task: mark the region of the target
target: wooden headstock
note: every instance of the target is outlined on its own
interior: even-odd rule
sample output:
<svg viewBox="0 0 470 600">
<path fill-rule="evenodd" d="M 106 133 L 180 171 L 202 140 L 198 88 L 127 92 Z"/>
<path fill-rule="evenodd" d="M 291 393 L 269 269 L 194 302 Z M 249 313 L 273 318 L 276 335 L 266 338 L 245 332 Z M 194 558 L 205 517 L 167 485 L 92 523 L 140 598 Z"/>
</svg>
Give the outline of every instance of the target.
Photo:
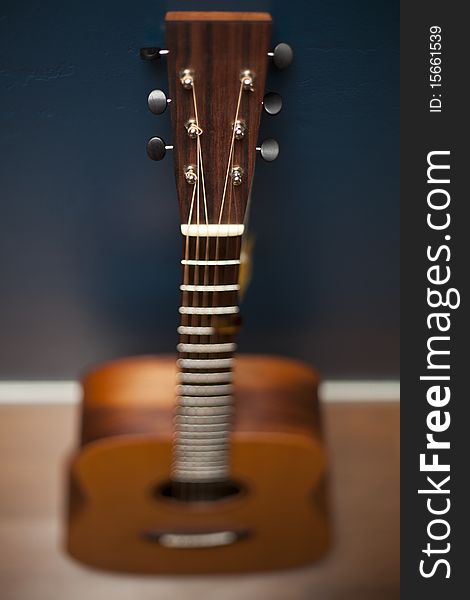
<svg viewBox="0 0 470 600">
<path fill-rule="evenodd" d="M 269 13 L 233 12 L 169 12 L 166 16 L 169 84 L 170 88 L 176 182 L 182 224 L 243 224 L 253 176 L 259 125 L 267 69 L 271 24 Z"/>
</svg>

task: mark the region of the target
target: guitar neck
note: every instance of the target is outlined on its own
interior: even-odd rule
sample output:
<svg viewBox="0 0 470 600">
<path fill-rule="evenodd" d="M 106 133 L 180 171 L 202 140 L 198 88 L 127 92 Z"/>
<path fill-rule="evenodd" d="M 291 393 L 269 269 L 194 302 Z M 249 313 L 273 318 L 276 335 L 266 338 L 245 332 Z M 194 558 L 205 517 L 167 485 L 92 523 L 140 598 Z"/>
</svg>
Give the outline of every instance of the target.
<svg viewBox="0 0 470 600">
<path fill-rule="evenodd" d="M 179 378 L 175 429 L 173 480 L 185 482 L 201 482 L 222 481 L 228 478 L 228 454 L 233 406 L 233 386 L 232 379 L 233 359 L 236 348 L 235 337 L 239 324 L 238 291 L 242 225 L 205 226 L 196 226 L 189 228 L 183 226 L 182 278 L 178 354 Z M 221 230 L 225 235 L 217 235 Z"/>
<path fill-rule="evenodd" d="M 236 333 L 239 321 L 238 299 L 241 240 L 255 164 L 259 126 L 265 86 L 271 23 L 268 13 L 177 13 L 171 12 L 166 15 L 171 113 L 173 132 L 175 177 L 183 239 L 182 276 L 178 356 L 179 378 L 174 433 L 172 481 L 180 483 L 229 482 L 229 446 L 233 409 L 233 391 L 232 372 Z"/>
</svg>

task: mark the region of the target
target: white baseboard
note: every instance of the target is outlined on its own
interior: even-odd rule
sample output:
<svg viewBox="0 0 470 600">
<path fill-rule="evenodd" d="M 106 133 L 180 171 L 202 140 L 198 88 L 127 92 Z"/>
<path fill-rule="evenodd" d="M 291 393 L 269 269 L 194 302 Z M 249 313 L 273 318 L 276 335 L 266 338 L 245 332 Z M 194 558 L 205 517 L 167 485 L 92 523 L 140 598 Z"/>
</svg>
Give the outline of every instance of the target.
<svg viewBox="0 0 470 600">
<path fill-rule="evenodd" d="M 78 402 L 81 392 L 79 383 L 75 381 L 0 381 L 0 404 L 9 405 L 44 404 L 74 404 Z M 398 401 L 400 392 L 399 382 L 394 380 L 356 380 L 352 381 L 340 380 L 327 380 L 322 383 L 320 392 L 322 400 L 328 402 L 357 402 L 380 401 Z"/>
</svg>

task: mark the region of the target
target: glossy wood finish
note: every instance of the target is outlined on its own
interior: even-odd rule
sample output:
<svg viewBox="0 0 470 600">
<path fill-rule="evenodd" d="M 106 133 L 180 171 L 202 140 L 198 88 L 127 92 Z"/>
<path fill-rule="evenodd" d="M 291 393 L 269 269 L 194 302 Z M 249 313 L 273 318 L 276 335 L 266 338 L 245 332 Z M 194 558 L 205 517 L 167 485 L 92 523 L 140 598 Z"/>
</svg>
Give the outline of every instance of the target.
<svg viewBox="0 0 470 600">
<path fill-rule="evenodd" d="M 231 446 L 231 476 L 244 490 L 240 495 L 216 502 L 184 503 L 154 495 L 154 491 L 169 479 L 171 462 L 172 413 L 176 370 L 172 358 L 143 357 L 110 363 L 90 374 L 84 381 L 82 448 L 71 463 L 67 549 L 70 554 L 84 563 L 110 570 L 146 573 L 202 573 L 255 571 L 295 566 L 316 560 L 326 552 L 330 536 L 325 488 L 326 458 L 321 436 L 316 393 L 318 377 L 304 364 L 284 359 L 264 357 L 238 357 L 236 371 L 236 417 Z M 169 549 L 142 537 L 147 530 L 205 532 L 224 530 L 248 531 L 250 535 L 245 539 L 223 547 L 198 549 Z"/>
<path fill-rule="evenodd" d="M 203 132 L 200 138 L 210 223 L 218 223 L 225 184 L 228 164 L 241 166 L 244 172 L 242 185 L 234 187 L 229 180 L 221 223 L 243 223 L 245 210 L 253 175 L 259 126 L 268 60 L 267 54 L 270 42 L 271 16 L 266 13 L 169 13 L 166 17 L 169 87 L 170 87 L 176 183 L 182 223 L 188 222 L 193 187 L 186 182 L 184 175 L 185 166 L 197 164 L 197 141 L 188 137 L 185 127 L 188 119 L 196 117 L 192 91 L 183 88 L 180 80 L 182 69 L 191 69 L 194 74 L 194 92 L 196 97 L 199 122 Z M 246 123 L 246 134 L 243 140 L 235 141 L 233 159 L 229 161 L 234 119 L 237 111 L 241 71 L 248 69 L 255 73 L 254 90 L 242 92 L 239 115 Z M 205 222 L 204 209 L 201 201 L 199 211 L 200 223 Z M 192 222 L 197 223 L 198 212 L 195 208 L 192 215 Z"/>
<path fill-rule="evenodd" d="M 174 355 L 128 358 L 108 363 L 90 372 L 84 379 L 84 396 L 82 405 L 81 430 L 82 445 L 108 436 L 139 433 L 167 435 L 171 433 L 175 396 L 177 369 Z M 234 431 L 290 432 L 319 438 L 321 434 L 319 408 L 317 396 L 318 376 L 313 370 L 300 362 L 283 358 L 254 355 L 239 355 L 235 362 L 234 382 L 235 386 L 235 412 Z"/>
<path fill-rule="evenodd" d="M 215 11 L 211 12 L 195 11 L 173 11 L 166 14 L 166 21 L 238 21 L 243 21 L 254 22 L 258 21 L 267 22 L 271 22 L 271 17 L 269 13 L 263 12 L 245 12 Z"/>
</svg>

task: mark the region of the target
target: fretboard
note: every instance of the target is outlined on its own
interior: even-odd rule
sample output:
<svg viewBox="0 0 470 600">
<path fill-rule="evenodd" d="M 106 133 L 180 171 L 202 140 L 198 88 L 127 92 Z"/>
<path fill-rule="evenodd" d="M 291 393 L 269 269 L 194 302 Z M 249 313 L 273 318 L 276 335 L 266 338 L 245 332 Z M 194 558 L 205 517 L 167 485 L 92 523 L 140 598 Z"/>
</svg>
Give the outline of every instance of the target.
<svg viewBox="0 0 470 600">
<path fill-rule="evenodd" d="M 199 483 L 222 482 L 228 480 L 229 458 L 229 441 L 233 411 L 233 364 L 236 347 L 235 337 L 239 324 L 239 313 L 238 300 L 241 239 L 242 227 L 237 226 L 223 231 L 212 229 L 203 231 L 204 236 L 192 235 L 198 231 L 184 231 L 183 242 L 182 274 L 178 354 L 178 371 L 177 404 L 175 420 L 172 479 L 177 482 Z"/>
</svg>

